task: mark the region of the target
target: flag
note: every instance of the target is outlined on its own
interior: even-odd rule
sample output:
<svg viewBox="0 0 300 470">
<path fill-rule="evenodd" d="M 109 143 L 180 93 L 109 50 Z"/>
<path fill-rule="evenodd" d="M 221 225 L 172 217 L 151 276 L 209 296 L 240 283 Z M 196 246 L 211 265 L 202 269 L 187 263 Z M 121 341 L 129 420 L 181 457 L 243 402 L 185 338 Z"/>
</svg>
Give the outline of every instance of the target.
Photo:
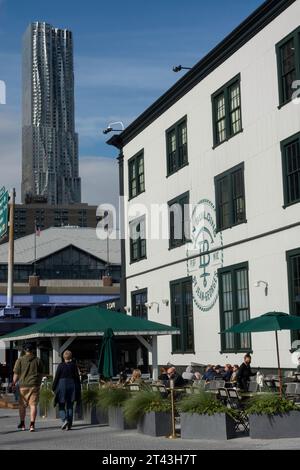
<svg viewBox="0 0 300 470">
<path fill-rule="evenodd" d="M 41 232 L 40 226 L 38 225 L 36 225 L 35 228 L 35 232 L 36 236 L 40 236 Z"/>
</svg>

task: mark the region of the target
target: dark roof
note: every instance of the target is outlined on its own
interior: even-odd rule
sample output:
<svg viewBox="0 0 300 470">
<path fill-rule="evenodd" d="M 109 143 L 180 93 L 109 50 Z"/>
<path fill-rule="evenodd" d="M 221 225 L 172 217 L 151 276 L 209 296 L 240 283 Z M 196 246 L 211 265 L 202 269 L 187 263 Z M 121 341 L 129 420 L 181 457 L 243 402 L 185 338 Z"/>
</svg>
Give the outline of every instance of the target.
<svg viewBox="0 0 300 470">
<path fill-rule="evenodd" d="M 189 71 L 148 108 L 124 130 L 121 134 L 112 136 L 107 143 L 120 149 L 134 138 L 195 86 L 225 61 L 240 48 L 270 23 L 286 9 L 297 0 L 267 0 L 249 16 L 214 48 L 205 56 Z"/>
<path fill-rule="evenodd" d="M 180 332 L 177 328 L 117 312 L 112 310 L 108 310 L 95 305 L 69 311 L 69 312 L 58 315 L 48 320 L 39 322 L 33 325 L 23 328 L 0 337 L 1 340 L 12 340 L 36 338 L 40 337 L 69 336 L 102 336 L 107 328 L 111 328 L 115 335 L 161 335 L 176 334 Z"/>
</svg>

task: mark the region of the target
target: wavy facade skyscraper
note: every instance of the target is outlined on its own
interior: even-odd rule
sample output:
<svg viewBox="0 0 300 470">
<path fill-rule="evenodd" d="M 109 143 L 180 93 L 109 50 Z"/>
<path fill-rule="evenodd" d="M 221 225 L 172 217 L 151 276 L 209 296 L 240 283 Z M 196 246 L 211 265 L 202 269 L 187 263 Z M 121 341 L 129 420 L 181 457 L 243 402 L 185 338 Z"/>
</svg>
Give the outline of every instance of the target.
<svg viewBox="0 0 300 470">
<path fill-rule="evenodd" d="M 69 204 L 81 202 L 81 182 L 79 177 L 78 158 L 78 136 L 75 131 L 74 110 L 73 38 L 71 30 L 59 29 L 43 22 L 34 22 L 28 26 L 23 38 L 23 74 L 22 79 L 23 89 L 22 150 L 22 202 L 26 202 L 27 197 L 38 196 L 46 197 L 49 204 Z"/>
</svg>

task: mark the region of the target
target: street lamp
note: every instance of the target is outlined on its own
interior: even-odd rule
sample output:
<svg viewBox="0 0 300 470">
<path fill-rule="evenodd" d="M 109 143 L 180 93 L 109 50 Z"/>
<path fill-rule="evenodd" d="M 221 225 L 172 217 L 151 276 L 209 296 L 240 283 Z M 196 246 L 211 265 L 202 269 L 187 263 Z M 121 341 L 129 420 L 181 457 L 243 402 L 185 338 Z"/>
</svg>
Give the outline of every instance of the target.
<svg viewBox="0 0 300 470">
<path fill-rule="evenodd" d="M 107 128 L 103 130 L 103 134 L 107 134 L 111 132 L 120 132 L 124 131 L 125 128 L 123 122 L 119 121 L 115 122 L 113 122 L 108 124 Z M 121 125 L 121 129 L 114 129 L 113 126 L 117 124 L 119 124 Z"/>
<path fill-rule="evenodd" d="M 190 70 L 191 68 L 192 67 L 187 67 L 180 65 L 176 65 L 178 66 L 173 66 L 173 70 L 172 68 L 173 72 L 175 72 L 176 73 L 181 71 L 182 70 Z"/>
</svg>

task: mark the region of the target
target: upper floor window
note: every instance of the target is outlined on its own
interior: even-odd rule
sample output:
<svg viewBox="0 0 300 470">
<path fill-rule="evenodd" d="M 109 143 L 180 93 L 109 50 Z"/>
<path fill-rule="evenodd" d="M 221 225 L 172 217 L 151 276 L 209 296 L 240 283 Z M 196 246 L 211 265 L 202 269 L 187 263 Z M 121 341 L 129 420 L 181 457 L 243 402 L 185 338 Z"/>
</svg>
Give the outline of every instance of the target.
<svg viewBox="0 0 300 470">
<path fill-rule="evenodd" d="M 167 155 L 167 174 L 168 176 L 177 171 L 188 163 L 187 136 L 187 121 L 186 117 L 179 121 L 166 131 Z"/>
<path fill-rule="evenodd" d="M 147 289 L 141 289 L 143 290 L 139 290 L 132 293 L 132 315 L 140 318 L 147 319 L 147 308 L 145 304 L 147 303 Z"/>
<path fill-rule="evenodd" d="M 300 133 L 298 133 L 287 139 L 281 143 L 282 161 L 283 178 L 284 200 L 284 206 L 300 202 Z"/>
<path fill-rule="evenodd" d="M 143 216 L 130 222 L 129 226 L 130 228 L 130 262 L 132 263 L 140 260 L 146 258 L 146 233 L 145 220 L 145 216 Z"/>
<path fill-rule="evenodd" d="M 142 151 L 133 157 L 128 161 L 129 185 L 129 197 L 130 199 L 135 197 L 141 193 L 145 191 L 145 186 L 144 163 L 144 152 Z"/>
<path fill-rule="evenodd" d="M 168 203 L 169 209 L 169 248 L 171 249 L 182 245 L 186 243 L 189 238 L 189 194 L 188 192 L 179 196 Z"/>
<path fill-rule="evenodd" d="M 244 222 L 246 222 L 245 197 L 244 180 L 244 165 L 243 163 L 215 177 L 216 208 L 217 218 L 217 230 L 222 230 Z"/>
<path fill-rule="evenodd" d="M 294 81 L 300 78 L 300 28 L 298 28 L 276 45 L 277 62 L 278 72 L 279 98 L 279 106 L 283 105 L 291 100 L 294 91 L 293 84 Z"/>
<path fill-rule="evenodd" d="M 237 76 L 212 95 L 213 116 L 214 138 L 214 146 L 216 146 L 227 140 L 242 130 L 241 107 L 240 78 L 240 75 Z"/>
</svg>

